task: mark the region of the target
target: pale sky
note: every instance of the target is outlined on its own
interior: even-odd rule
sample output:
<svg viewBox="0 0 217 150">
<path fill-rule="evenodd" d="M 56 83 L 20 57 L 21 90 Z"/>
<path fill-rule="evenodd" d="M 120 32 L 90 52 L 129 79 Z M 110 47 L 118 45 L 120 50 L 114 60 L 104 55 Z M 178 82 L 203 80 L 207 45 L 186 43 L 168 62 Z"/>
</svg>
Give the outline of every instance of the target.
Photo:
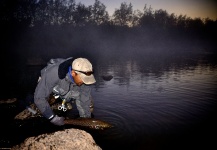
<svg viewBox="0 0 217 150">
<path fill-rule="evenodd" d="M 217 18 L 217 0 L 98 0 L 101 2 L 106 6 L 106 12 L 107 10 L 110 16 L 114 13 L 115 9 L 119 9 L 122 2 L 126 2 L 127 4 L 131 3 L 133 6 L 133 10 L 137 10 L 137 9 L 143 12 L 144 7 L 146 3 L 148 7 L 150 6 L 154 9 L 152 10 L 157 10 L 161 9 L 166 10 L 169 14 L 174 13 L 177 15 L 185 15 L 188 17 L 194 18 L 196 17 L 200 17 L 201 19 L 209 17 L 211 19 L 216 20 Z M 93 5 L 95 1 L 96 0 L 75 0 L 77 4 L 78 3 L 81 2 L 81 3 L 87 5 L 85 6 Z"/>
</svg>

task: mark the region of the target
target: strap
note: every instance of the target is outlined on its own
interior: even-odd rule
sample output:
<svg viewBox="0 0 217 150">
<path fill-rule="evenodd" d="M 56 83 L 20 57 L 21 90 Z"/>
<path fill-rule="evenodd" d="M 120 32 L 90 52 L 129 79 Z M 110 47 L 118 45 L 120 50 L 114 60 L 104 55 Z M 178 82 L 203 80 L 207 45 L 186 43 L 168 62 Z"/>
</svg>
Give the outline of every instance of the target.
<svg viewBox="0 0 217 150">
<path fill-rule="evenodd" d="M 74 80 L 71 74 L 72 68 L 73 67 L 69 66 L 68 73 L 70 78 L 72 82 L 73 84 L 74 82 Z"/>
</svg>

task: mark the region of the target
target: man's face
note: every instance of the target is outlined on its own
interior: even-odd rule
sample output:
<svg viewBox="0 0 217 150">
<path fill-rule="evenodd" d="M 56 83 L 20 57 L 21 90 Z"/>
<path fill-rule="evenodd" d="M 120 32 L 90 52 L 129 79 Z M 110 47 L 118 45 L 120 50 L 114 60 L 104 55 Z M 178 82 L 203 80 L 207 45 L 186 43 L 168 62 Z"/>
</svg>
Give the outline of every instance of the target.
<svg viewBox="0 0 217 150">
<path fill-rule="evenodd" d="M 77 74 L 73 69 L 72 74 L 72 76 L 74 80 L 74 81 L 76 84 L 76 85 L 80 86 L 84 83 L 83 82 L 81 79 L 79 74 Z"/>
</svg>

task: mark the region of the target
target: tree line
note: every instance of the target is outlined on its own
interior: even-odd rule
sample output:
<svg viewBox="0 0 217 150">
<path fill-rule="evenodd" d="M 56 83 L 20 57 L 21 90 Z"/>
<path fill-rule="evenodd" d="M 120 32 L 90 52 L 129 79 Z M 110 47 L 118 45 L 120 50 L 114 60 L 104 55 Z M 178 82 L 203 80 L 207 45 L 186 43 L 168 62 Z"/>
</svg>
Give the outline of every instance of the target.
<svg viewBox="0 0 217 150">
<path fill-rule="evenodd" d="M 208 18 L 195 18 L 193 19 L 185 15 L 175 15 L 174 13 L 170 14 L 165 10 L 160 9 L 158 10 L 154 10 L 149 6 L 145 5 L 143 11 L 137 10 L 133 10 L 132 3 L 128 4 L 125 2 L 121 3 L 119 8 L 115 10 L 111 17 L 106 10 L 106 6 L 101 2 L 99 0 L 95 0 L 94 4 L 89 6 L 85 6 L 84 4 L 80 3 L 77 4 L 75 0 L 15 0 L 11 1 L 5 0 L 0 1 L 0 8 L 1 12 L 0 21 L 2 25 L 15 25 L 31 27 L 35 26 L 56 25 L 69 25 L 76 26 L 99 25 L 126 26 L 131 27 L 142 27 L 167 29 L 176 29 L 174 28 L 196 30 L 209 29 L 214 30 L 217 24 L 217 20 L 212 20 Z"/>
<path fill-rule="evenodd" d="M 119 8 L 115 9 L 114 13 L 110 16 L 106 10 L 106 6 L 98 0 L 96 0 L 92 5 L 86 6 L 73 0 L 0 0 L 0 22 L 1 42 L 0 47 L 2 60 L 7 60 L 8 57 L 13 58 L 14 61 L 19 58 L 26 58 L 31 56 L 46 57 L 68 56 L 77 53 L 78 56 L 85 54 L 96 55 L 104 55 L 106 56 L 115 54 L 122 57 L 136 55 L 141 56 L 145 53 L 160 52 L 168 50 L 175 51 L 184 51 L 184 49 L 199 50 L 204 48 L 216 51 L 217 25 L 217 20 L 212 20 L 208 18 L 191 18 L 185 15 L 168 14 L 167 10 L 155 10 L 150 6 L 144 5 L 143 11 L 137 10 L 133 10 L 133 5 L 125 2 L 121 3 Z"/>
</svg>

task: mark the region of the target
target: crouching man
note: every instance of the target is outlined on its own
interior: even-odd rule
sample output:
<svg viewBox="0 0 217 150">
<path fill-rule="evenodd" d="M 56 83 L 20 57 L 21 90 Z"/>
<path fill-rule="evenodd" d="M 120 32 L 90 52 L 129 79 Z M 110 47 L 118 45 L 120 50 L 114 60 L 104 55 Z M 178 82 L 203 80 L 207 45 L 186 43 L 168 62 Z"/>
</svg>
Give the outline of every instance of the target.
<svg viewBox="0 0 217 150">
<path fill-rule="evenodd" d="M 34 95 L 34 102 L 44 117 L 48 119 L 52 123 L 59 126 L 64 125 L 64 117 L 60 117 L 54 113 L 49 104 L 48 99 L 51 93 L 53 93 L 63 99 L 64 101 L 69 102 L 73 99 L 75 100 L 77 108 L 79 112 L 80 117 L 87 118 L 91 118 L 91 87 L 90 85 L 95 83 L 96 81 L 93 75 L 93 70 L 92 65 L 88 59 L 84 58 L 79 58 L 75 59 L 71 58 L 65 59 L 58 58 L 56 59 L 51 59 L 45 68 L 41 70 L 41 76 L 36 87 Z"/>
</svg>

